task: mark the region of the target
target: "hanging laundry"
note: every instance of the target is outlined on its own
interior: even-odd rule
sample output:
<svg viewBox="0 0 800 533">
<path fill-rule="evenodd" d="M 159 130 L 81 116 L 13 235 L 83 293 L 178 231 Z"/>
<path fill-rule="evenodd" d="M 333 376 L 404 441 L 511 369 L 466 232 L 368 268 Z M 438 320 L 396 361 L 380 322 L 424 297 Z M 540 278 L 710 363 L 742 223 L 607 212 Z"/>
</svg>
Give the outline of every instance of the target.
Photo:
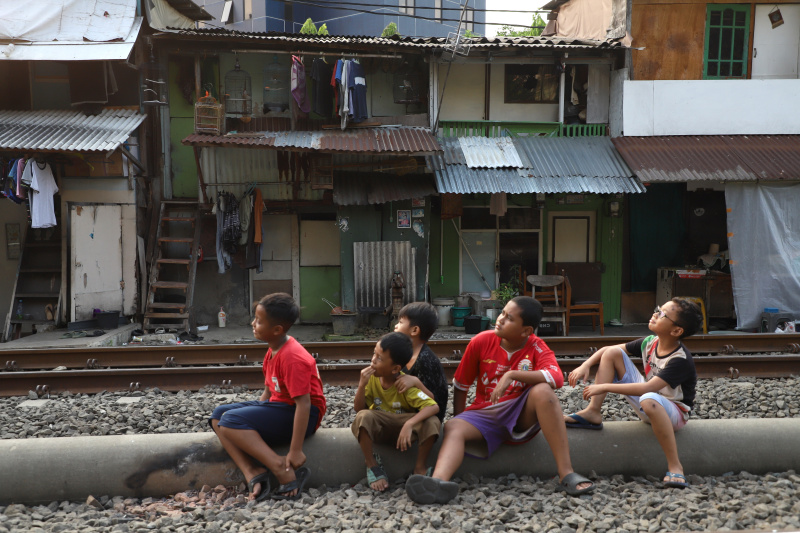
<svg viewBox="0 0 800 533">
<path fill-rule="evenodd" d="M 507 195 L 504 191 L 500 193 L 493 193 L 490 198 L 490 207 L 489 211 L 491 215 L 502 216 L 506 216 L 507 206 Z"/>
<path fill-rule="evenodd" d="M 311 78 L 314 82 L 314 98 L 312 108 L 314 112 L 325 117 L 331 117 L 333 109 L 333 90 L 330 84 L 330 80 L 332 75 L 332 68 L 323 58 L 318 58 L 313 61 L 311 72 Z"/>
<path fill-rule="evenodd" d="M 291 92 L 299 108 L 302 112 L 307 113 L 311 110 L 307 99 L 306 90 L 306 81 L 305 68 L 300 58 L 296 56 L 292 56 L 291 83 Z"/>
<path fill-rule="evenodd" d="M 342 130 L 346 129 L 347 123 L 349 119 L 348 84 L 348 73 L 349 69 L 348 65 L 349 61 L 340 60 L 337 65 L 336 79 L 339 85 L 339 113 Z"/>
<path fill-rule="evenodd" d="M 57 225 L 54 207 L 54 196 L 59 190 L 52 173 L 50 166 L 47 162 L 38 162 L 31 158 L 32 164 L 32 180 L 30 186 L 30 207 L 32 224 L 32 228 L 49 228 Z"/>
<path fill-rule="evenodd" d="M 349 61 L 347 86 L 348 97 L 350 112 L 350 119 L 355 123 L 361 122 L 368 118 L 367 101 L 367 90 L 365 74 L 362 65 L 356 61 Z"/>
</svg>

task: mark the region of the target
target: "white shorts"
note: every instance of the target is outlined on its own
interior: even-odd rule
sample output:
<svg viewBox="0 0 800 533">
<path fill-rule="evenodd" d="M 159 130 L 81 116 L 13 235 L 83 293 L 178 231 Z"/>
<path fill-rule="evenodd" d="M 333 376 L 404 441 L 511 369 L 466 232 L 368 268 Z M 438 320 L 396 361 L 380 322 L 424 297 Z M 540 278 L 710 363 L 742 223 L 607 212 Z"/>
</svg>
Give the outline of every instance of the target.
<svg viewBox="0 0 800 533">
<path fill-rule="evenodd" d="M 641 406 L 641 400 L 647 399 L 656 401 L 663 406 L 668 415 L 674 430 L 676 431 L 682 428 L 688 420 L 688 414 L 681 410 L 675 403 L 656 392 L 649 392 L 639 396 L 625 396 L 627 400 L 639 417 L 646 423 L 651 423 Z M 620 349 L 622 354 L 625 367 L 625 374 L 621 379 L 615 378 L 613 383 L 643 383 L 646 381 L 628 355 L 624 350 Z"/>
</svg>

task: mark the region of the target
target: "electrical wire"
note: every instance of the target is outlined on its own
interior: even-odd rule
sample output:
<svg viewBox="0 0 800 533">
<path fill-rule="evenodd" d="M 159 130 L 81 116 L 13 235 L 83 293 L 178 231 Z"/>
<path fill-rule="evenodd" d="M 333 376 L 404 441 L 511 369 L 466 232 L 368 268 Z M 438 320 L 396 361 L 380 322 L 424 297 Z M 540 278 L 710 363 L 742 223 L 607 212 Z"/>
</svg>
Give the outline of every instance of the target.
<svg viewBox="0 0 800 533">
<path fill-rule="evenodd" d="M 341 5 L 349 5 L 365 7 L 386 7 L 391 8 L 396 6 L 390 5 L 369 3 L 347 2 L 341 2 L 333 0 L 313 0 L 321 4 L 329 4 L 334 6 Z M 468 8 L 468 10 L 478 13 L 486 13 L 490 12 L 497 13 L 505 12 L 512 13 L 548 13 L 548 10 L 512 10 L 490 9 L 486 8 L 482 9 Z M 461 11 L 462 7 L 444 7 L 422 6 L 407 6 L 411 9 L 433 10 L 450 11 Z M 294 3 L 298 0 L 278 0 L 277 1 Z"/>
</svg>

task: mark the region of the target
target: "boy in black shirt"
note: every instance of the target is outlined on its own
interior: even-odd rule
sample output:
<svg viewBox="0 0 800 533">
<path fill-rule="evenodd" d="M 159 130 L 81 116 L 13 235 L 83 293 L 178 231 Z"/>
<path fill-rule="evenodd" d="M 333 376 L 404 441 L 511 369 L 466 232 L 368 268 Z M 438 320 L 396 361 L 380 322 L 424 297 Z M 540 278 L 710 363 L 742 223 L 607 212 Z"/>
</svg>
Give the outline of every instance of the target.
<svg viewBox="0 0 800 533">
<path fill-rule="evenodd" d="M 668 469 L 663 480 L 667 487 L 688 488 L 679 458 L 674 433 L 686 424 L 694 401 L 697 377 L 691 354 L 681 341 L 701 328 L 703 318 L 698 306 L 688 300 L 675 298 L 655 309 L 648 325 L 653 335 L 623 344 L 601 348 L 568 376 L 569 384 L 573 386 L 588 379 L 591 367 L 599 363 L 594 384 L 584 386 L 583 398 L 591 401 L 582 411 L 564 416 L 567 428 L 602 429 L 601 407 L 607 392 L 623 394 L 641 419 L 650 424 L 666 456 Z M 645 376 L 641 375 L 630 357 L 642 357 Z"/>
</svg>

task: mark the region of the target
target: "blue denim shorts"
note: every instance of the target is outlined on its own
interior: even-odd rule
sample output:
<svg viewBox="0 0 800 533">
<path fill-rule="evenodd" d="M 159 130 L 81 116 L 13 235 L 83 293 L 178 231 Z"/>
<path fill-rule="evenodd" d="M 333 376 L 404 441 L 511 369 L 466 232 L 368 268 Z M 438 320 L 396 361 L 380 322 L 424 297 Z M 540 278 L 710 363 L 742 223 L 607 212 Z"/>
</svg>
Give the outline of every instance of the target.
<svg viewBox="0 0 800 533">
<path fill-rule="evenodd" d="M 220 405 L 214 410 L 209 419 L 209 426 L 214 419 L 219 421 L 218 425 L 232 429 L 256 431 L 268 445 L 273 446 L 290 444 L 292 436 L 296 406 L 280 402 L 275 402 L 254 400 L 243 402 Z M 306 438 L 315 433 L 319 415 L 319 408 L 311 405 L 308 424 L 305 435 Z"/>
</svg>

